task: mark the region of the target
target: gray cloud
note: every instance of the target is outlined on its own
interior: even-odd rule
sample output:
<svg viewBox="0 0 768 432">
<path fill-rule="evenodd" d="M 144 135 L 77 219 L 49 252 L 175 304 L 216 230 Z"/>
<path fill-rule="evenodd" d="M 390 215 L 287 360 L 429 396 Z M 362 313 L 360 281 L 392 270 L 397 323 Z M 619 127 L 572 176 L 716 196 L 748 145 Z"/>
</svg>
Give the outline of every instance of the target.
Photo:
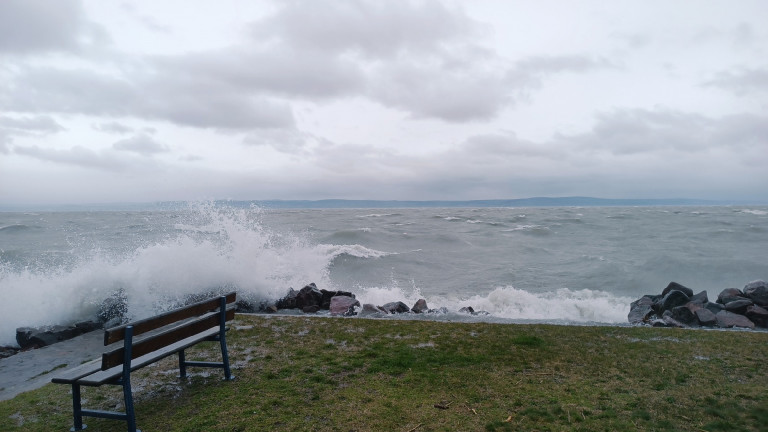
<svg viewBox="0 0 768 432">
<path fill-rule="evenodd" d="M 698 153 L 720 148 L 732 148 L 751 149 L 757 147 L 768 149 L 768 118 L 749 114 L 733 115 L 715 119 L 696 114 L 665 110 L 654 111 L 638 109 L 619 110 L 597 116 L 597 122 L 591 131 L 585 134 L 570 136 L 560 136 L 556 139 L 563 144 L 577 144 L 580 150 L 585 151 L 607 152 L 616 155 L 627 155 L 672 150 L 684 153 Z"/>
<path fill-rule="evenodd" d="M 99 152 L 80 146 L 76 146 L 66 150 L 52 149 L 47 149 L 36 146 L 15 146 L 13 150 L 15 154 L 21 155 L 44 161 L 89 168 L 116 171 L 123 171 L 130 165 L 123 159 L 109 152 Z"/>
<path fill-rule="evenodd" d="M 38 116 L 26 117 L 22 117 L 18 118 L 14 117 L 0 116 L 0 127 L 6 128 L 13 131 L 20 132 L 35 132 L 45 134 L 60 132 L 66 130 L 51 117 L 46 115 L 36 115 Z"/>
<path fill-rule="evenodd" d="M 103 132 L 117 134 L 126 134 L 131 133 L 135 130 L 132 127 L 126 126 L 117 122 L 105 122 L 101 123 L 92 125 L 92 129 Z"/>
<path fill-rule="evenodd" d="M 739 96 L 747 96 L 756 93 L 761 93 L 768 92 L 768 69 L 759 69 L 745 68 L 736 72 L 726 71 L 719 72 L 713 79 L 704 83 L 703 86 L 719 88 L 733 93 Z"/>
<path fill-rule="evenodd" d="M 52 2 L 45 0 L 2 0 L 0 4 L 0 53 L 5 52 L 15 54 L 52 51 L 74 51 L 85 43 L 104 43 L 107 37 L 105 32 L 98 26 L 86 20 L 81 1 L 77 0 L 57 0 Z"/>
<path fill-rule="evenodd" d="M 164 145 L 159 143 L 149 136 L 145 134 L 139 134 L 132 137 L 118 141 L 113 144 L 113 149 L 121 151 L 127 151 L 139 154 L 145 156 L 150 156 L 159 153 L 167 152 L 170 150 Z"/>
<path fill-rule="evenodd" d="M 343 0 L 328 3 L 320 2 L 286 1 L 274 15 L 253 24 L 253 35 L 259 39 L 275 39 L 287 45 L 296 47 L 303 51 L 320 51 L 333 54 L 350 53 L 378 59 L 391 57 L 405 51 L 419 53 L 435 51 L 449 42 L 461 41 L 479 26 L 460 10 L 449 8 L 437 1 L 405 2 L 355 1 Z"/>
</svg>

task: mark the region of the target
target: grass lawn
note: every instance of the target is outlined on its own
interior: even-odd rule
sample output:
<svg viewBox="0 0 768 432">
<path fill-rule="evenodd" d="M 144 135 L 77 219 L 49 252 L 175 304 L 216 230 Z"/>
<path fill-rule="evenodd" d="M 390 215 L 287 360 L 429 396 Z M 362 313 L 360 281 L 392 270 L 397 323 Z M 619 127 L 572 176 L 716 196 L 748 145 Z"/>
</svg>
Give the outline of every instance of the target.
<svg viewBox="0 0 768 432">
<path fill-rule="evenodd" d="M 222 371 L 190 368 L 190 379 L 179 381 L 174 357 L 136 372 L 133 381 L 138 426 L 144 431 L 408 431 L 768 431 L 768 332 L 688 330 L 656 328 L 446 323 L 430 321 L 238 315 L 228 335 L 235 382 L 221 381 Z M 0 431 L 67 431 L 72 425 L 70 387 L 51 384 L 0 403 Z M 84 407 L 104 409 L 122 408 L 120 387 L 83 388 Z M 122 422 L 85 417 L 89 432 L 125 430 Z M 217 359 L 217 344 L 203 344 L 188 352 L 188 358 Z"/>
</svg>

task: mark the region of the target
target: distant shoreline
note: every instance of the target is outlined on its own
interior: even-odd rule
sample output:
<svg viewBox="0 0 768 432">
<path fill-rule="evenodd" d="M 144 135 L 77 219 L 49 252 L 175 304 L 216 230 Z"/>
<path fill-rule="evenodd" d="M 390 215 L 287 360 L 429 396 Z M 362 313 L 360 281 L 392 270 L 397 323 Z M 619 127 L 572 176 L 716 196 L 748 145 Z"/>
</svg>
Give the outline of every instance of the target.
<svg viewBox="0 0 768 432">
<path fill-rule="evenodd" d="M 302 200 L 221 200 L 199 201 L 170 201 L 139 203 L 101 203 L 79 204 L 56 204 L 0 205 L 0 212 L 41 211 L 129 211 L 174 210 L 186 208 L 190 202 L 210 202 L 217 205 L 244 208 L 255 206 L 267 209 L 344 209 L 365 208 L 369 209 L 382 208 L 499 208 L 534 207 L 618 207 L 657 206 L 716 206 L 749 205 L 766 206 L 768 203 L 757 200 L 711 200 L 682 198 L 662 199 L 617 199 L 573 196 L 575 197 L 536 197 L 512 199 L 464 200 L 364 200 L 340 199 Z"/>
</svg>

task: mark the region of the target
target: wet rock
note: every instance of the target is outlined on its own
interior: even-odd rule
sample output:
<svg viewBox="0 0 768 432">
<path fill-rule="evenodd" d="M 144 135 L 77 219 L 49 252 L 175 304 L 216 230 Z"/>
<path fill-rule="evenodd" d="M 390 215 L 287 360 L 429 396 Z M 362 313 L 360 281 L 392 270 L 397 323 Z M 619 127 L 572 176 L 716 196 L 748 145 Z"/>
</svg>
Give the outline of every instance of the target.
<svg viewBox="0 0 768 432">
<path fill-rule="evenodd" d="M 308 307 L 317 306 L 319 311 L 320 307 L 321 308 L 323 296 L 322 292 L 318 289 L 314 283 L 310 283 L 310 284 L 304 287 L 297 293 L 296 298 L 296 308 L 304 310 Z"/>
<path fill-rule="evenodd" d="M 711 327 L 717 325 L 717 319 L 715 313 L 704 307 L 695 311 L 696 318 L 701 326 Z"/>
<path fill-rule="evenodd" d="M 755 324 L 745 316 L 723 310 L 716 314 L 717 321 L 719 327 L 726 328 L 731 328 L 736 327 L 754 329 Z"/>
<path fill-rule="evenodd" d="M 750 321 L 754 322 L 756 326 L 763 327 L 768 327 L 768 310 L 762 307 L 755 305 L 748 307 L 744 315 L 751 320 Z"/>
<path fill-rule="evenodd" d="M 725 311 L 731 312 L 743 315 L 746 311 L 748 307 L 754 304 L 751 300 L 747 299 L 740 299 L 738 300 L 731 301 L 725 304 Z"/>
<path fill-rule="evenodd" d="M 673 307 L 671 310 L 665 311 L 663 317 L 669 316 L 677 322 L 681 323 L 688 326 L 698 324 L 698 320 L 694 312 L 686 305 Z"/>
<path fill-rule="evenodd" d="M 716 314 L 726 308 L 721 303 L 717 303 L 709 302 L 703 306 L 714 314 Z"/>
<path fill-rule="evenodd" d="M 690 303 L 694 303 L 703 305 L 709 302 L 707 292 L 703 291 L 690 297 Z"/>
<path fill-rule="evenodd" d="M 672 312 L 671 310 L 667 310 L 662 317 L 662 321 L 667 325 L 665 326 L 670 327 L 683 328 L 687 327 L 687 325 L 677 320 L 672 316 Z"/>
<path fill-rule="evenodd" d="M 463 307 L 459 309 L 459 312 L 462 313 L 474 314 L 475 313 L 474 309 L 470 306 L 466 306 L 468 307 Z"/>
<path fill-rule="evenodd" d="M 662 297 L 666 296 L 666 295 L 672 291 L 679 291 L 685 294 L 687 298 L 691 298 L 694 294 L 693 295 L 693 290 L 680 284 L 676 282 L 670 282 L 666 288 L 662 292 Z"/>
<path fill-rule="evenodd" d="M 629 323 L 634 324 L 638 324 L 648 322 L 653 311 L 653 306 L 656 301 L 656 296 L 647 295 L 631 303 L 628 318 Z"/>
<path fill-rule="evenodd" d="M 423 313 L 428 311 L 429 310 L 425 299 L 419 299 L 414 305 L 411 309 L 412 312 L 417 313 Z"/>
<path fill-rule="evenodd" d="M 329 307 L 331 315 L 335 315 L 350 316 L 355 314 L 354 308 L 360 305 L 359 301 L 353 297 L 344 295 L 339 295 L 331 297 Z"/>
<path fill-rule="evenodd" d="M 328 310 L 330 309 L 331 299 L 336 296 L 343 296 L 355 298 L 355 295 L 350 292 L 342 291 L 330 291 L 323 289 L 320 290 L 321 294 L 322 294 L 321 309 Z"/>
<path fill-rule="evenodd" d="M 734 301 L 739 300 L 744 298 L 742 291 L 736 288 L 726 288 L 719 294 L 717 299 L 717 303 L 724 304 Z"/>
<path fill-rule="evenodd" d="M 743 292 L 746 297 L 752 300 L 755 304 L 759 306 L 764 307 L 768 306 L 768 283 L 762 280 L 758 280 L 749 283 L 745 286 Z"/>
<path fill-rule="evenodd" d="M 318 312 L 320 310 L 320 306 L 318 305 L 307 305 L 309 306 L 304 306 L 302 309 L 303 312 L 309 314 Z"/>
<path fill-rule="evenodd" d="M 9 357 L 16 354 L 20 351 L 20 349 L 15 347 L 9 346 L 0 346 L 0 359 Z"/>
<path fill-rule="evenodd" d="M 367 304 L 363 304 L 362 309 L 358 312 L 358 316 L 368 316 L 376 314 L 381 314 L 382 312 L 379 308 L 372 304 L 366 303 Z"/>
<path fill-rule="evenodd" d="M 396 302 L 391 302 L 384 305 L 380 306 L 380 309 L 387 313 L 393 314 L 398 313 L 406 313 L 410 311 L 410 308 L 404 303 L 400 301 Z"/>
<path fill-rule="evenodd" d="M 275 305 L 278 309 L 294 309 L 297 307 L 296 302 L 296 298 L 299 292 L 292 288 L 290 288 L 287 294 L 276 302 Z"/>
<path fill-rule="evenodd" d="M 39 328 L 23 327 L 16 329 L 16 340 L 21 349 L 35 348 L 39 348 L 72 338 L 94 330 L 102 328 L 102 323 L 91 321 L 84 321 L 68 326 L 57 325 L 55 326 L 48 326 Z"/>
<path fill-rule="evenodd" d="M 657 313 L 662 313 L 671 309 L 678 306 L 681 306 L 689 302 L 690 298 L 685 292 L 678 290 L 671 290 L 657 303 L 656 304 L 656 309 Z"/>
<path fill-rule="evenodd" d="M 124 289 L 119 289 L 103 301 L 100 306 L 97 316 L 101 322 L 107 322 L 116 318 L 120 319 L 121 323 L 126 321 L 126 316 L 128 312 L 127 296 L 125 293 Z"/>
</svg>

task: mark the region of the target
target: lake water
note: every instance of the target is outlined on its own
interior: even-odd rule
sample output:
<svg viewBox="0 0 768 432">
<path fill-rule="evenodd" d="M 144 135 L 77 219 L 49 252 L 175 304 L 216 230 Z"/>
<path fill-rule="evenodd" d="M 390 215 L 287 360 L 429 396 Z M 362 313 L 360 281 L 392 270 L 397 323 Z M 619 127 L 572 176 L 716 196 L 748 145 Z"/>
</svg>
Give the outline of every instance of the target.
<svg viewBox="0 0 768 432">
<path fill-rule="evenodd" d="M 291 287 L 298 289 L 313 281 L 321 289 L 354 291 L 361 303 L 381 304 L 400 300 L 410 305 L 425 297 L 430 308 L 446 307 L 450 313 L 429 315 L 418 319 L 481 320 L 500 322 L 547 322 L 573 324 L 625 325 L 630 302 L 645 294 L 657 294 L 672 280 L 698 291 L 706 290 L 712 300 L 724 287 L 742 288 L 747 282 L 768 277 L 768 206 L 665 207 L 434 208 L 270 210 L 195 202 L 177 210 L 68 212 L 0 213 L 0 344 L 14 344 L 15 327 L 67 323 L 94 316 L 102 300 L 120 289 L 128 296 L 129 314 L 136 319 L 156 313 L 189 293 L 236 289 L 240 295 L 254 301 L 278 299 Z M 466 305 L 490 315 L 472 316 L 456 312 Z"/>
</svg>

